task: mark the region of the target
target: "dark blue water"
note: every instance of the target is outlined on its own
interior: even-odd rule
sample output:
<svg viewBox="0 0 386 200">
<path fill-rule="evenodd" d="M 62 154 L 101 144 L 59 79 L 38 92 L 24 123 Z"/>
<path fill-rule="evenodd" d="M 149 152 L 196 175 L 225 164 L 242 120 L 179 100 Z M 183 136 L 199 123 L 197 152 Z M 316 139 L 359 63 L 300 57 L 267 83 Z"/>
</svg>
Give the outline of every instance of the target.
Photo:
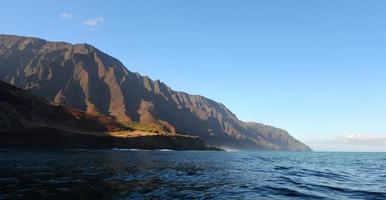
<svg viewBox="0 0 386 200">
<path fill-rule="evenodd" d="M 0 199 L 97 199 L 272 199 L 292 199 L 296 198 L 305 199 L 386 199 L 386 153 L 293 153 L 271 152 L 206 152 L 192 151 L 180 152 L 172 151 L 168 152 L 154 151 L 100 151 L 72 150 L 64 151 L 36 151 L 0 150 Z"/>
</svg>

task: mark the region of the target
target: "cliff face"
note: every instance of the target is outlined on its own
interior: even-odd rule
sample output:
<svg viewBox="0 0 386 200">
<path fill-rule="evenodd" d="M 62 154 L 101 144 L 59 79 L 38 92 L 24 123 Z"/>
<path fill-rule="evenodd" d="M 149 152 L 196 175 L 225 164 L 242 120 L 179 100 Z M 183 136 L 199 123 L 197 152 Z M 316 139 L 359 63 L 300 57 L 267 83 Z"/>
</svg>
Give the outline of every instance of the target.
<svg viewBox="0 0 386 200">
<path fill-rule="evenodd" d="M 97 116 L 79 111 L 79 110 L 70 109 L 59 105 L 54 105 L 42 99 L 35 97 L 28 92 L 0 81 L 0 133 L 29 130 L 44 127 L 48 127 L 60 130 L 83 133 L 89 133 L 131 130 L 130 128 L 114 120 L 113 117 L 107 116 Z"/>
<path fill-rule="evenodd" d="M 254 123 L 245 123 L 237 119 L 237 117 L 223 105 L 204 97 L 175 91 L 160 81 L 154 81 L 147 77 L 128 71 L 122 63 L 116 59 L 87 44 L 79 44 L 73 45 L 61 42 L 48 42 L 41 39 L 6 35 L 0 35 L 0 79 L 21 88 L 27 89 L 33 93 L 50 101 L 94 114 L 101 114 L 113 116 L 123 124 L 142 124 L 158 130 L 174 133 L 182 133 L 201 137 L 207 144 L 240 149 L 296 150 L 302 151 L 311 150 L 307 146 L 296 140 L 283 130 L 272 127 Z"/>
<path fill-rule="evenodd" d="M 201 139 L 194 137 L 169 134 L 170 135 L 135 131 L 125 125 L 118 122 L 111 116 L 95 115 L 68 108 L 58 105 L 54 105 L 43 100 L 35 97 L 28 92 L 15 87 L 0 81 L 0 147 L 22 147 L 26 148 L 30 147 L 47 148 L 126 148 L 149 149 L 170 149 L 185 150 L 189 149 L 200 150 L 214 149 L 206 146 Z"/>
</svg>

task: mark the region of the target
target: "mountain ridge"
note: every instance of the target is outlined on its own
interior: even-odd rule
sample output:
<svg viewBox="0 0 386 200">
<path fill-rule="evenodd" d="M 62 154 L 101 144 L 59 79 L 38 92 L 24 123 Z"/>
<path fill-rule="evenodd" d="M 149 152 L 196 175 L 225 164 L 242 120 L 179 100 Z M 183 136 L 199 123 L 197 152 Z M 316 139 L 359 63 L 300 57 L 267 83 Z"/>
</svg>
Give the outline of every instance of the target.
<svg viewBox="0 0 386 200">
<path fill-rule="evenodd" d="M 0 35 L 0 79 L 17 86 L 29 90 L 34 94 L 45 98 L 50 101 L 91 113 L 99 113 L 116 117 L 118 121 L 129 124 L 137 122 L 156 129 L 173 133 L 180 133 L 198 136 L 210 145 L 221 146 L 240 149 L 281 150 L 307 151 L 312 149 L 290 136 L 285 130 L 259 124 L 252 125 L 241 121 L 228 109 L 222 104 L 200 95 L 193 95 L 183 92 L 175 91 L 159 80 L 155 80 L 130 71 L 117 59 L 88 44 L 73 44 L 62 42 L 51 42 L 36 38 L 7 35 Z"/>
</svg>

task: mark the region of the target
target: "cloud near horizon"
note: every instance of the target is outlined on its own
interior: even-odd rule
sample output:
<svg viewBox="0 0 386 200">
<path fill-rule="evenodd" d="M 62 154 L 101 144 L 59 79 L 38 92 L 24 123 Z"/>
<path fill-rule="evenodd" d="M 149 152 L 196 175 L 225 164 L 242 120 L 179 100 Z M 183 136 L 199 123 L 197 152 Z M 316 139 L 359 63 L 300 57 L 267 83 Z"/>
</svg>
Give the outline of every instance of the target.
<svg viewBox="0 0 386 200">
<path fill-rule="evenodd" d="M 61 17 L 59 18 L 65 19 L 69 19 L 73 17 L 74 15 L 72 13 L 68 12 L 64 12 L 59 15 Z"/>
<path fill-rule="evenodd" d="M 386 151 L 386 136 L 375 135 L 364 133 L 359 134 L 351 134 L 342 136 L 338 136 L 331 139 L 323 140 L 314 140 L 307 142 L 310 146 L 318 150 L 332 150 L 355 151 Z"/>
<path fill-rule="evenodd" d="M 85 25 L 89 27 L 95 27 L 99 25 L 100 24 L 104 23 L 104 18 L 102 17 L 95 17 L 97 18 L 92 18 L 85 21 L 84 24 Z"/>
<path fill-rule="evenodd" d="M 351 134 L 349 135 L 337 137 L 329 142 L 337 144 L 353 144 L 368 145 L 381 144 L 385 144 L 386 146 L 386 136 L 377 136 L 369 134 Z"/>
</svg>

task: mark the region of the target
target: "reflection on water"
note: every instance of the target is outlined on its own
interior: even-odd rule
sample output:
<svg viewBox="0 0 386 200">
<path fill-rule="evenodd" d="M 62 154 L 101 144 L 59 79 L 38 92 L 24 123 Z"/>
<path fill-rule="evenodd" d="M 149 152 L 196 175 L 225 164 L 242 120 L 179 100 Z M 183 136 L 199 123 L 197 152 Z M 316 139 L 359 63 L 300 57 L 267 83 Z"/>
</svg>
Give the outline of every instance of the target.
<svg viewBox="0 0 386 200">
<path fill-rule="evenodd" d="M 229 199 L 248 199 L 263 198 L 290 199 L 297 197 L 312 199 L 324 198 L 329 199 L 355 198 L 376 199 L 386 199 L 386 154 L 378 153 L 299 153 L 265 152 L 210 152 L 188 151 L 183 152 L 169 151 L 93 151 L 84 150 L 41 151 L 3 150 L 0 153 L 0 199 L 7 198 L 40 199 L 42 198 L 89 199 L 111 198 L 115 199 L 200 199 L 204 198 Z"/>
</svg>

